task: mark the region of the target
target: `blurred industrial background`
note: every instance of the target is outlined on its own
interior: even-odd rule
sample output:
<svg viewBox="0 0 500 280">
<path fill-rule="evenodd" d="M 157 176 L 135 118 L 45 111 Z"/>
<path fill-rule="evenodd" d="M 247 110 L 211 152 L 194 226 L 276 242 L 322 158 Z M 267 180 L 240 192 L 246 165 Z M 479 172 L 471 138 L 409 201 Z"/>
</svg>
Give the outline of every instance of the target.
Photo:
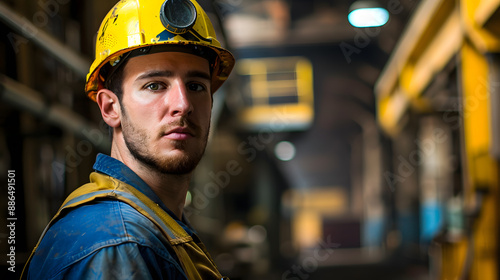
<svg viewBox="0 0 500 280">
<path fill-rule="evenodd" d="M 498 280 L 500 263 L 499 235 L 500 86 L 500 0 L 298 0 L 199 0 L 209 14 L 224 45 L 234 53 L 238 63 L 229 80 L 215 97 L 211 138 L 205 157 L 196 172 L 185 212 L 206 244 L 221 270 L 232 279 L 444 279 Z M 0 242 L 1 278 L 17 276 L 43 229 L 69 192 L 87 181 L 97 153 L 108 153 L 110 144 L 98 108 L 83 92 L 85 77 L 94 55 L 95 35 L 101 21 L 116 0 L 0 0 L 0 187 Z M 16 272 L 9 271 L 8 184 L 8 170 L 15 170 Z M 359 7 L 383 8 L 388 21 L 363 28 L 348 20 L 348 14 Z M 379 20 L 384 17 L 367 15 L 368 19 Z"/>
</svg>

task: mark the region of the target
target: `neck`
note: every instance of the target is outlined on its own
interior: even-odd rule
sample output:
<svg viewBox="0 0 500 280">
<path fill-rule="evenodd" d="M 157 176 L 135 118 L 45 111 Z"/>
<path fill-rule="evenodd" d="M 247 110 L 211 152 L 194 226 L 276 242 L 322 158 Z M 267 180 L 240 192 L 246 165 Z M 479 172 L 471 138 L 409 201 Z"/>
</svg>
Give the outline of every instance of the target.
<svg viewBox="0 0 500 280">
<path fill-rule="evenodd" d="M 181 219 L 191 176 L 191 174 L 185 174 L 181 175 L 173 174 L 165 174 L 143 163 L 130 154 L 127 149 L 119 149 L 117 144 L 113 142 L 111 152 L 111 157 L 118 159 L 126 165 L 138 175 L 155 193 L 162 201 L 168 209 L 169 209 L 180 219 Z"/>
</svg>

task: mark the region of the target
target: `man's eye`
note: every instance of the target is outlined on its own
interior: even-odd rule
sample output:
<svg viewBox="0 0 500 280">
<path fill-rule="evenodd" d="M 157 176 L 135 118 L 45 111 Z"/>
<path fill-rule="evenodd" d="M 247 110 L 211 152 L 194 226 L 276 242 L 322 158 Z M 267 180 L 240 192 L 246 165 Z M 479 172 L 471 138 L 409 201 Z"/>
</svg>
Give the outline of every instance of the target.
<svg viewBox="0 0 500 280">
<path fill-rule="evenodd" d="M 189 84 L 188 85 L 188 89 L 191 91 L 200 92 L 198 91 L 203 91 L 205 90 L 205 86 L 203 84 L 197 83 L 191 83 Z"/>
<path fill-rule="evenodd" d="M 153 91 L 157 91 L 162 89 L 162 86 L 158 83 L 151 83 L 147 85 L 146 84 L 146 89 Z"/>
</svg>

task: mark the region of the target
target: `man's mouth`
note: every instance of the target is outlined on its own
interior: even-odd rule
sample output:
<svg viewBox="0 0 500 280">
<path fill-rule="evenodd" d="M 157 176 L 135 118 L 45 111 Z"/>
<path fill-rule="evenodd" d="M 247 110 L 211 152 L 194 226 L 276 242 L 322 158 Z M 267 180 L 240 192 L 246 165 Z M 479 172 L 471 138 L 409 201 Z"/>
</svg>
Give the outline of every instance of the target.
<svg viewBox="0 0 500 280">
<path fill-rule="evenodd" d="M 171 140 L 186 140 L 191 138 L 194 137 L 194 134 L 190 128 L 186 127 L 176 127 L 166 132 L 163 136 L 164 137 Z"/>
</svg>

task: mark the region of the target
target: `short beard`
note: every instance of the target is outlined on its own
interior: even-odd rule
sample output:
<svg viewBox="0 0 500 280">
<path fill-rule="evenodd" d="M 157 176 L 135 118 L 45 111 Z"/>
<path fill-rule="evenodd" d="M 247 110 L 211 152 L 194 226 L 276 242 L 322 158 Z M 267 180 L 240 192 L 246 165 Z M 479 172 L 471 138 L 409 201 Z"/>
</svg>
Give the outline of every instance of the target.
<svg viewBox="0 0 500 280">
<path fill-rule="evenodd" d="M 151 169 L 166 175 L 186 175 L 191 173 L 196 167 L 204 154 L 208 138 L 208 129 L 206 134 L 203 137 L 203 147 L 197 151 L 179 158 L 180 157 L 162 159 L 154 156 L 156 152 L 148 150 L 147 140 L 149 136 L 146 132 L 142 131 L 131 124 L 123 107 L 122 110 L 125 122 L 122 121 L 122 130 L 124 141 L 132 156 L 139 161 Z M 193 128 L 197 127 L 185 118 L 175 125 L 182 126 L 187 123 L 189 127 Z M 185 142 L 177 142 L 176 148 L 183 150 L 185 145 Z M 202 130 L 198 129 L 196 130 L 199 132 Z"/>
</svg>

